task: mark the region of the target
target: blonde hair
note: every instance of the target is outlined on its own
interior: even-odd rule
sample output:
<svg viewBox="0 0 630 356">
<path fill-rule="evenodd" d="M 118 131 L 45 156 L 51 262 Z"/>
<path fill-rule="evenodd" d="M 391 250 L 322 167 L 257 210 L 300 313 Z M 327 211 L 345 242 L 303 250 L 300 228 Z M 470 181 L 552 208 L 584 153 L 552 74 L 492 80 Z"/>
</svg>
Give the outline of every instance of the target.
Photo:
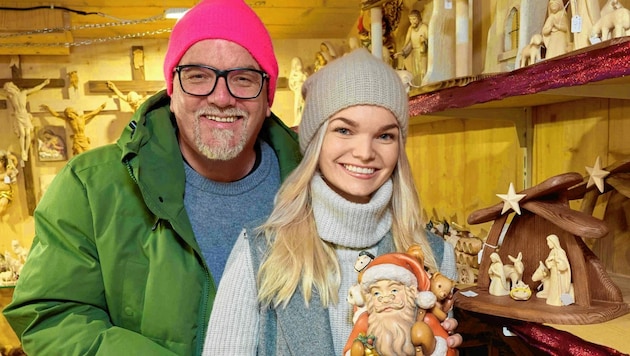
<svg viewBox="0 0 630 356">
<path fill-rule="evenodd" d="M 323 306 L 337 303 L 341 276 L 340 268 L 333 246 L 321 239 L 318 235 L 311 204 L 311 180 L 317 170 L 319 156 L 328 124 L 327 119 L 318 130 L 314 138 L 306 148 L 303 160 L 285 181 L 276 196 L 275 207 L 266 222 L 257 231 L 264 234 L 270 247 L 258 272 L 258 298 L 263 305 L 277 307 L 281 305 L 286 306 L 298 287 L 302 290 L 305 302 L 308 306 L 314 288 L 318 291 Z M 422 247 L 425 257 L 425 265 L 432 270 L 437 270 L 435 259 L 426 237 L 421 217 L 421 208 L 401 134 L 397 165 L 392 175 L 393 192 L 390 204 L 393 220 L 391 230 L 396 251 L 406 251 L 412 244 L 418 244 Z"/>
</svg>

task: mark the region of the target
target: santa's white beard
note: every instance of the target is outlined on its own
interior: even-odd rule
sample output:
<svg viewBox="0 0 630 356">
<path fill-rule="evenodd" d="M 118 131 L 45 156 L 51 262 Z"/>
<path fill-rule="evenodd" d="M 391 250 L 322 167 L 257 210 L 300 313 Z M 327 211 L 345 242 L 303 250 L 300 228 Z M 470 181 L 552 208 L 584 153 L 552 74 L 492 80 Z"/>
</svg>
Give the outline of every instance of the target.
<svg viewBox="0 0 630 356">
<path fill-rule="evenodd" d="M 375 342 L 376 348 L 380 355 L 385 356 L 413 356 L 417 353 L 415 347 L 411 341 L 411 329 L 415 321 L 416 315 L 416 310 L 411 297 L 411 305 L 408 300 L 406 304 L 402 309 L 394 310 L 384 313 L 374 312 L 373 300 L 370 297 L 367 301 L 367 308 L 369 313 L 368 322 L 368 335 L 374 335 L 376 338 Z"/>
</svg>

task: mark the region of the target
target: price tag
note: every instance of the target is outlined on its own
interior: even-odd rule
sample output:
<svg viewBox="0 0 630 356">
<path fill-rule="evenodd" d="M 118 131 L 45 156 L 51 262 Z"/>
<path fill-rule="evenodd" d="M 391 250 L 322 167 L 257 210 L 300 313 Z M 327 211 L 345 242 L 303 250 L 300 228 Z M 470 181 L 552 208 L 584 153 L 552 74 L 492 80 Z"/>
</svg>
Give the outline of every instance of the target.
<svg viewBox="0 0 630 356">
<path fill-rule="evenodd" d="M 582 32 L 582 20 L 581 16 L 577 15 L 576 15 L 572 17 L 571 22 L 571 32 L 574 33 L 578 33 Z"/>
<path fill-rule="evenodd" d="M 445 5 L 445 9 L 452 9 L 453 7 L 453 5 L 452 0 L 445 0 L 444 7 Z"/>
<path fill-rule="evenodd" d="M 593 45 L 601 42 L 601 39 L 599 37 L 595 36 L 589 38 L 591 45 Z"/>
<path fill-rule="evenodd" d="M 4 183 L 6 184 L 10 184 L 11 182 L 11 178 L 7 175 L 5 175 L 4 179 Z"/>
</svg>

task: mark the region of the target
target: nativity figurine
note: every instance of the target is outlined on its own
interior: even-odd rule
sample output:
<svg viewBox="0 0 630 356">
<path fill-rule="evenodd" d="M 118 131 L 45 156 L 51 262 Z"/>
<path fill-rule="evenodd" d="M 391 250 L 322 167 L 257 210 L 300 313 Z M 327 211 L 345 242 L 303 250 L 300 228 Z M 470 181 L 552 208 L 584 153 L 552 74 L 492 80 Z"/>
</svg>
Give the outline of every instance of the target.
<svg viewBox="0 0 630 356">
<path fill-rule="evenodd" d="M 488 289 L 489 294 L 496 296 L 505 296 L 509 295 L 510 289 L 504 272 L 503 263 L 499 254 L 494 251 L 490 256 L 491 263 L 488 271 L 488 275 L 490 279 L 489 290 Z"/>
<path fill-rule="evenodd" d="M 591 38 L 598 38 L 602 41 L 608 40 L 612 38 L 616 38 L 630 35 L 630 11 L 626 8 L 617 0 L 608 0 L 606 4 L 601 8 L 600 17 L 591 28 Z"/>
<path fill-rule="evenodd" d="M 569 19 L 562 0 L 549 0 L 547 17 L 542 29 L 542 35 L 544 44 L 546 48 L 546 53 L 545 58 L 547 59 L 567 53 L 569 51 L 570 37 Z"/>
<path fill-rule="evenodd" d="M 572 304 L 574 299 L 574 294 L 572 282 L 571 269 L 567 255 L 565 251 L 561 246 L 557 235 L 552 234 L 547 236 L 547 242 L 550 249 L 550 252 L 544 263 L 549 272 L 548 290 L 546 294 L 546 303 L 550 305 L 560 306 L 565 305 Z"/>
</svg>

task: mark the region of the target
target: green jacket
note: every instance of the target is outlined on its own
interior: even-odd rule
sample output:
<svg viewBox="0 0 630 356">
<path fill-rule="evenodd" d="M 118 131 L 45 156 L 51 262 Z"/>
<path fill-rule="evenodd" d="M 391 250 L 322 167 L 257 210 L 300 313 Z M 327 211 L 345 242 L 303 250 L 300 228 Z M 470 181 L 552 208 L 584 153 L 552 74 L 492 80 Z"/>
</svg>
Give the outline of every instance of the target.
<svg viewBox="0 0 630 356">
<path fill-rule="evenodd" d="M 69 355 L 80 354 L 123 355 L 195 355 L 201 353 L 217 286 L 203 260 L 184 206 L 185 172 L 176 136 L 175 122 L 169 109 L 170 98 L 163 92 L 152 97 L 136 112 L 130 125 L 125 129 L 117 143 L 93 149 L 72 159 L 58 174 L 35 210 L 35 236 L 29 256 L 20 276 L 12 302 L 2 311 L 20 338 L 24 349 L 30 355 Z M 273 115 L 266 120 L 261 136 L 276 150 L 283 180 L 301 159 L 296 135 Z"/>
</svg>

